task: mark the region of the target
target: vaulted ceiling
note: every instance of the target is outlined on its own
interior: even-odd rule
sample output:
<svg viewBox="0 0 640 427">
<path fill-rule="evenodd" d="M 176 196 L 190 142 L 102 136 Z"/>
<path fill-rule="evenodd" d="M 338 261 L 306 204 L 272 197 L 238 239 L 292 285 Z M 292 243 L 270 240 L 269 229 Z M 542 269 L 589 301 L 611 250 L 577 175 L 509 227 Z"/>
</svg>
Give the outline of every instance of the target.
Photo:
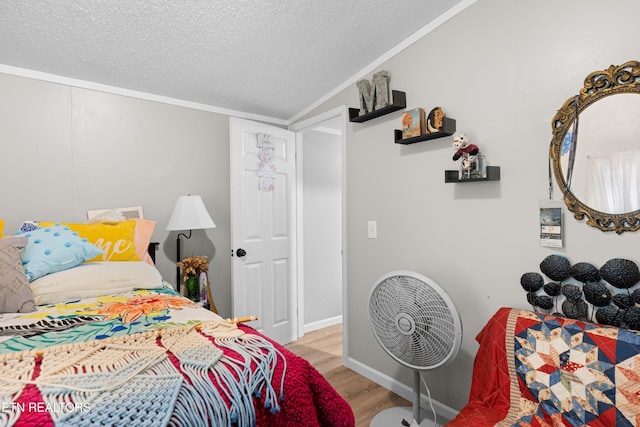
<svg viewBox="0 0 640 427">
<path fill-rule="evenodd" d="M 475 0 L 333 0 L 311 1 L 275 0 L 89 0 L 43 1 L 1 0 L 0 5 L 0 64 L 81 81 L 88 82 L 286 121 L 309 108 L 329 93 L 358 78 L 377 60 L 426 28 L 450 16 L 456 9 Z"/>
</svg>

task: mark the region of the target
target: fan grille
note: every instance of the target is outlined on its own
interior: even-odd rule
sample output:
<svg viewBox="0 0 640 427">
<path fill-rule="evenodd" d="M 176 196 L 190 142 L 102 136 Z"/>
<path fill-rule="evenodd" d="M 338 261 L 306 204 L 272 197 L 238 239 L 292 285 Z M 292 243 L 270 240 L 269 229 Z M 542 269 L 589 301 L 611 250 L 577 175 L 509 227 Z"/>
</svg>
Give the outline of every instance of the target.
<svg viewBox="0 0 640 427">
<path fill-rule="evenodd" d="M 456 355 L 459 349 L 461 338 L 461 329 L 459 316 L 453 303 L 444 290 L 434 282 L 430 283 L 412 275 L 399 274 L 383 278 L 373 289 L 369 302 L 369 313 L 371 326 L 378 341 L 385 350 L 398 361 L 415 369 L 431 369 L 449 363 Z"/>
</svg>

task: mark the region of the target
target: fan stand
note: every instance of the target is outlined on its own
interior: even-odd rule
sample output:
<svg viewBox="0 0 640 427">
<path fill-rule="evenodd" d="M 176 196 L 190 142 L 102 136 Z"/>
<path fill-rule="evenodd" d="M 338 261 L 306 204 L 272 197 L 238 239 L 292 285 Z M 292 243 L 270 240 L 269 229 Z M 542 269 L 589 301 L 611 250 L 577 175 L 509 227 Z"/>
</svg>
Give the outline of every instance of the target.
<svg viewBox="0 0 640 427">
<path fill-rule="evenodd" d="M 399 407 L 389 408 L 382 411 L 375 416 L 370 423 L 370 427 L 430 427 L 439 426 L 439 424 L 434 424 L 434 421 L 428 418 L 421 419 L 420 410 L 420 372 L 414 369 L 413 376 L 413 407 Z"/>
</svg>

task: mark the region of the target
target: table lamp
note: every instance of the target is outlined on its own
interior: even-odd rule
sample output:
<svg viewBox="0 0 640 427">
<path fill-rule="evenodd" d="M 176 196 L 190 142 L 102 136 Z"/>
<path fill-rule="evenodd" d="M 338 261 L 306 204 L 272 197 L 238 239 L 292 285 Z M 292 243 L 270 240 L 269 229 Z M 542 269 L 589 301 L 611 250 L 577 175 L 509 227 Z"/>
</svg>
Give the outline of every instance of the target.
<svg viewBox="0 0 640 427">
<path fill-rule="evenodd" d="M 178 233 L 176 245 L 177 263 L 181 261 L 181 251 L 180 236 L 190 239 L 192 230 L 197 229 L 207 229 L 216 227 L 203 202 L 199 195 L 187 195 L 185 196 L 180 196 L 177 201 L 172 215 L 166 228 L 167 231 L 189 230 L 189 234 Z M 177 265 L 176 290 L 180 292 L 180 269 Z"/>
</svg>

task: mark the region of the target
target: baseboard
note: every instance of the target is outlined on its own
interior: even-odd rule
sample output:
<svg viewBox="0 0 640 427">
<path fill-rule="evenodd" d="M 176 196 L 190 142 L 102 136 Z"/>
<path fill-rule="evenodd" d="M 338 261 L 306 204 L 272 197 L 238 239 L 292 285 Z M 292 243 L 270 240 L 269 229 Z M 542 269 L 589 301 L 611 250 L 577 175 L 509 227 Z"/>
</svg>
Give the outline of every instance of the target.
<svg viewBox="0 0 640 427">
<path fill-rule="evenodd" d="M 337 316 L 319 321 L 305 324 L 303 328 L 305 334 L 316 330 L 335 325 L 343 322 L 343 315 Z"/>
<path fill-rule="evenodd" d="M 351 358 L 347 358 L 346 363 L 346 367 L 404 398 L 409 401 L 413 401 L 413 392 L 412 388 L 387 375 L 380 372 L 358 361 Z M 438 417 L 438 422 L 443 425 L 454 418 L 458 413 L 458 411 L 432 398 L 431 402 Z M 430 412 L 430 407 L 427 395 L 421 394 L 421 407 Z"/>
</svg>

